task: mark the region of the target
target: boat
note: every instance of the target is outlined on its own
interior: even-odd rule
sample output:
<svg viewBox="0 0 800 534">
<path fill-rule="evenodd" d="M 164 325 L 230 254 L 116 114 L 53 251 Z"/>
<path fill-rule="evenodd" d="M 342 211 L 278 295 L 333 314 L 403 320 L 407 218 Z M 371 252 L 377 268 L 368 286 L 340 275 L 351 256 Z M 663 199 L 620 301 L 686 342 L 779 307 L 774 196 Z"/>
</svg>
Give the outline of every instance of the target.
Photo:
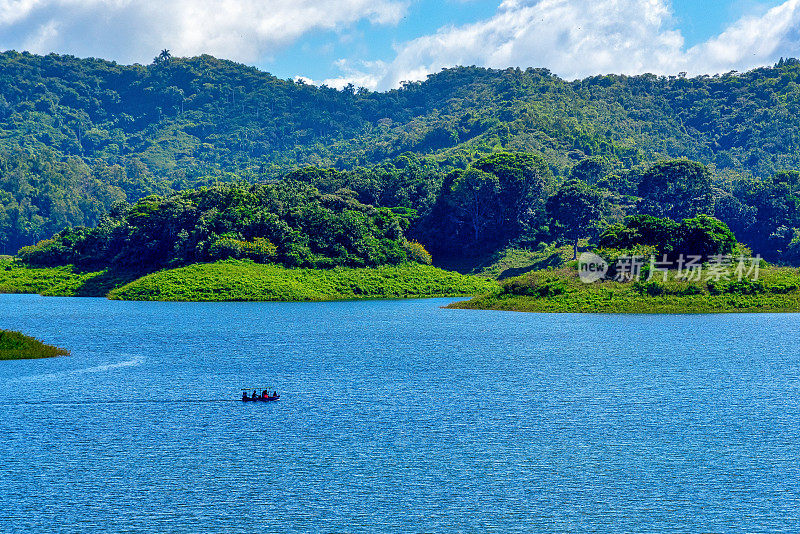
<svg viewBox="0 0 800 534">
<path fill-rule="evenodd" d="M 280 395 L 275 391 L 273 395 L 270 395 L 267 388 L 264 389 L 261 395 L 257 395 L 257 390 L 262 388 L 249 388 L 247 389 L 242 389 L 242 395 L 241 400 L 244 402 L 263 402 L 276 401 L 280 399 Z M 254 394 L 252 396 L 248 395 L 248 392 L 252 389 Z"/>
<path fill-rule="evenodd" d="M 242 401 L 258 401 L 263 402 L 272 401 L 276 401 L 280 399 L 280 394 L 272 396 L 256 396 L 255 398 L 247 396 L 242 396 Z"/>
</svg>

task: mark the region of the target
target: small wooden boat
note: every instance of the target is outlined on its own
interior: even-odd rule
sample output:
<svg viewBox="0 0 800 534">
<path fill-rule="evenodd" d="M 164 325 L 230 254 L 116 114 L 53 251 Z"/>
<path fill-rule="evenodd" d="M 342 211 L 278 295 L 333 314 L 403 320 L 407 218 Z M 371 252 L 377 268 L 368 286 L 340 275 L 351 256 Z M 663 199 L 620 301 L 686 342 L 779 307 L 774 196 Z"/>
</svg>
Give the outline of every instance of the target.
<svg viewBox="0 0 800 534">
<path fill-rule="evenodd" d="M 280 395 L 274 390 L 274 394 L 272 395 L 269 394 L 268 389 L 264 389 L 261 395 L 257 394 L 257 390 L 262 388 L 248 388 L 242 390 L 242 395 L 241 400 L 244 402 L 252 401 L 259 402 L 263 402 L 276 401 L 280 399 Z M 252 396 L 249 396 L 248 393 L 252 389 L 253 391 Z"/>
</svg>

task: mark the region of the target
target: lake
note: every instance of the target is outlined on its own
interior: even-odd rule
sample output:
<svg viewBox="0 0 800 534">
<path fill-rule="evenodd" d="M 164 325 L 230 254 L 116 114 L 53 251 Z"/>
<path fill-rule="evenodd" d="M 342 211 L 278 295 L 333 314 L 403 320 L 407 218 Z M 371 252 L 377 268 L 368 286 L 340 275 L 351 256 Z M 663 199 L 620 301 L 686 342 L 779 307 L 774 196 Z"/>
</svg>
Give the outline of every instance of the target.
<svg viewBox="0 0 800 534">
<path fill-rule="evenodd" d="M 792 532 L 800 527 L 800 314 L 645 315 L 528 314 L 441 309 L 450 299 L 313 303 L 145 303 L 0 294 L 0 328 L 15 329 L 72 351 L 72 357 L 0 363 L 0 532 L 229 532 Z M 271 403 L 238 402 L 243 387 L 278 389 L 282 400 Z"/>
</svg>

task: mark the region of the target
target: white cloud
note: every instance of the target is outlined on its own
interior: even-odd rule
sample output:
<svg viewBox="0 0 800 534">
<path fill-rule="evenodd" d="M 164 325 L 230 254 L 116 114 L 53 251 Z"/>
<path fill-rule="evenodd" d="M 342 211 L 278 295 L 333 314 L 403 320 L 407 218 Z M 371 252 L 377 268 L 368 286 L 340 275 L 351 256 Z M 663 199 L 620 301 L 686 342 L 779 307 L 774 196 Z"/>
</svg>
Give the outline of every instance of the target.
<svg viewBox="0 0 800 534">
<path fill-rule="evenodd" d="M 357 88 L 365 88 L 374 89 L 388 70 L 388 64 L 380 60 L 372 61 L 359 60 L 353 61 L 345 59 L 338 59 L 332 65 L 341 72 L 340 76 L 321 79 L 315 79 L 302 75 L 298 75 L 294 77 L 295 82 L 299 80 L 305 83 L 319 86 L 323 85 L 337 89 L 341 89 L 350 84 Z"/>
<path fill-rule="evenodd" d="M 277 52 L 309 32 L 324 30 L 337 30 L 363 19 L 376 24 L 396 24 L 402 17 L 406 8 L 405 0 L 175 0 L 166 2 L 154 0 L 0 0 L 0 49 L 18 48 L 38 53 L 63 52 L 84 56 L 110 57 L 122 61 L 149 62 L 160 49 L 169 48 L 174 55 L 194 55 L 207 53 L 243 62 L 255 62 Z"/>
<path fill-rule="evenodd" d="M 385 62 L 381 61 L 366 61 L 360 60 L 356 62 L 340 59 L 333 64 L 342 72 L 342 76 L 325 79 L 318 83 L 340 89 L 351 83 L 356 87 L 374 88 L 380 80 L 381 73 L 386 71 L 387 66 Z"/>
<path fill-rule="evenodd" d="M 0 25 L 7 25 L 24 19 L 29 14 L 36 4 L 38 0 L 0 0 Z"/>
<path fill-rule="evenodd" d="M 686 60 L 690 71 L 695 73 L 728 71 L 733 69 L 744 70 L 776 61 L 780 57 L 796 57 L 800 52 L 800 0 L 789 0 L 757 17 L 751 16 L 745 17 L 733 24 L 721 34 L 688 50 Z"/>
<path fill-rule="evenodd" d="M 800 54 L 800 0 L 789 0 L 759 16 L 743 17 L 718 36 L 688 49 L 672 15 L 671 0 L 505 0 L 493 17 L 470 24 L 440 28 L 436 33 L 411 40 L 396 47 L 396 56 L 392 61 L 356 68 L 349 64 L 337 82 L 341 85 L 351 78 L 371 83 L 368 87 L 384 89 L 398 86 L 401 81 L 425 79 L 426 75 L 454 65 L 477 65 L 498 68 L 513 66 L 548 68 L 560 76 L 570 79 L 605 73 L 637 74 L 641 73 L 672 74 L 685 71 L 695 74 L 743 70 L 776 61 L 780 56 L 796 56 Z"/>
<path fill-rule="evenodd" d="M 571 78 L 600 73 L 632 73 L 673 67 L 683 45 L 683 39 L 679 31 L 672 29 L 672 15 L 668 0 L 542 0 L 531 2 L 506 0 L 490 19 L 458 27 L 444 27 L 434 34 L 418 38 L 398 47 L 396 57 L 379 83 L 382 87 L 395 86 L 402 80 L 413 79 L 447 66 L 472 64 L 500 68 L 511 66 L 546 67 L 564 77 Z"/>
</svg>

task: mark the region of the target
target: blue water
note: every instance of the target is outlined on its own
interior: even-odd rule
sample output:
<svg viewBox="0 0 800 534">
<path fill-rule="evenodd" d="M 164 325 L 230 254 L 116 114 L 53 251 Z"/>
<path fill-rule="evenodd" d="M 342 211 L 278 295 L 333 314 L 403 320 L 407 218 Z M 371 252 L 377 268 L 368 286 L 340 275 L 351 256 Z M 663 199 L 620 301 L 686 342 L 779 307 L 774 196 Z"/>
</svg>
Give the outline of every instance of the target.
<svg viewBox="0 0 800 534">
<path fill-rule="evenodd" d="M 0 328 L 17 329 L 72 350 L 72 356 L 47 360 L 0 362 L 0 532 L 704 532 L 798 532 L 800 522 L 800 315 L 541 315 L 440 309 L 448 300 L 379 301 L 322 303 L 153 303 L 0 295 Z M 239 387 L 276 387 L 283 397 L 276 403 L 240 403 Z"/>
</svg>

